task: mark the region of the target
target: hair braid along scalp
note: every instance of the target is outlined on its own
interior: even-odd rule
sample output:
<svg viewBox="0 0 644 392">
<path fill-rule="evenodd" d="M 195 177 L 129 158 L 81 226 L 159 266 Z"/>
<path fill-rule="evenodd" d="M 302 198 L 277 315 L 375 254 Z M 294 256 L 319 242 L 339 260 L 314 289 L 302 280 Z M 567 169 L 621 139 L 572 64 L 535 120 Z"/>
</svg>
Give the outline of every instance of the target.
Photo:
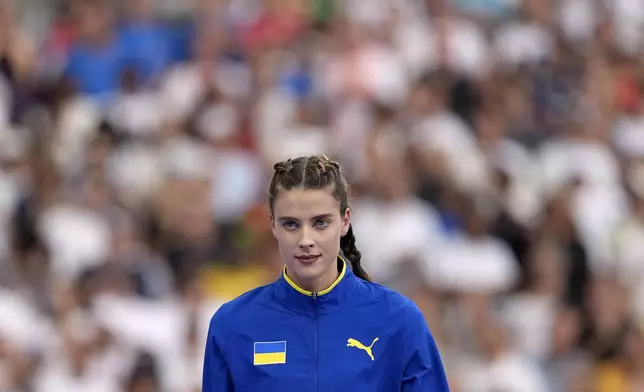
<svg viewBox="0 0 644 392">
<path fill-rule="evenodd" d="M 276 173 L 280 173 L 289 172 L 292 168 L 292 163 L 291 159 L 288 159 L 288 160 L 276 163 L 274 166 L 274 170 Z"/>
<path fill-rule="evenodd" d="M 320 190 L 330 188 L 334 198 L 340 205 L 340 214 L 344 215 L 349 207 L 349 185 L 339 163 L 324 156 L 310 156 L 308 157 L 300 157 L 279 162 L 274 165 L 274 172 L 269 187 L 269 207 L 272 215 L 275 201 L 281 192 L 296 189 Z M 369 276 L 361 265 L 361 254 L 356 246 L 353 230 L 350 224 L 347 233 L 341 238 L 340 245 L 343 254 L 350 263 L 355 275 L 364 280 L 371 281 Z"/>
</svg>

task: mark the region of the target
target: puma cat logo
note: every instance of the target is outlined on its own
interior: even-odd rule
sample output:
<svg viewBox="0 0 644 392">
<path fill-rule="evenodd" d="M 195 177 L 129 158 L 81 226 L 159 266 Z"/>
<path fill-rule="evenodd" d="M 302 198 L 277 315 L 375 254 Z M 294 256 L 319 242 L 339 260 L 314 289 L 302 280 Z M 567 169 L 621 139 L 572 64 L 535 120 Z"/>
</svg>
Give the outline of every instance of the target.
<svg viewBox="0 0 644 392">
<path fill-rule="evenodd" d="M 377 336 L 373 341 L 370 346 L 366 346 L 360 342 L 355 339 L 351 338 L 348 339 L 347 343 L 347 347 L 354 347 L 360 350 L 364 350 L 373 362 L 375 359 L 372 352 L 372 348 L 374 345 L 379 339 Z"/>
</svg>

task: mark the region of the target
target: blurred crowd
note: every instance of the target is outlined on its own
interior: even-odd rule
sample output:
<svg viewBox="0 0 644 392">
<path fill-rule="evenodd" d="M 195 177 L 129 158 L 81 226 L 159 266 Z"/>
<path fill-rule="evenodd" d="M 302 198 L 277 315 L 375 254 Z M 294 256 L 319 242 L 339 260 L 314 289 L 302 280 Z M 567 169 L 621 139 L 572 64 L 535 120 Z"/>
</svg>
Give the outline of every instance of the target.
<svg viewBox="0 0 644 392">
<path fill-rule="evenodd" d="M 644 392 L 644 4 L 639 0 L 71 0 L 0 1 L 0 392 L 198 392 L 206 330 L 210 317 L 224 301 L 278 277 L 282 266 L 271 232 L 266 207 L 266 189 L 274 161 L 300 155 L 325 154 L 340 161 L 353 184 L 353 225 L 366 270 L 379 282 L 411 296 L 424 313 L 440 347 L 453 392 Z"/>
</svg>

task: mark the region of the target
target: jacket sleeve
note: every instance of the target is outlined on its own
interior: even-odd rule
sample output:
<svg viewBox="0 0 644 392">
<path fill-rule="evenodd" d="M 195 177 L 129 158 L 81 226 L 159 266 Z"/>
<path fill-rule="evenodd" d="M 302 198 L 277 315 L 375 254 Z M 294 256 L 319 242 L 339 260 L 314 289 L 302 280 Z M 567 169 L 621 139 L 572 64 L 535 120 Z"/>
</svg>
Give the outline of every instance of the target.
<svg viewBox="0 0 644 392">
<path fill-rule="evenodd" d="M 415 304 L 410 303 L 404 314 L 403 327 L 403 349 L 404 371 L 402 381 L 402 392 L 449 392 L 449 387 L 441 358 L 436 344 L 423 315 Z"/>
<path fill-rule="evenodd" d="M 205 348 L 203 372 L 202 383 L 202 392 L 234 392 L 234 387 L 228 366 L 222 349 L 218 342 L 221 336 L 217 336 L 221 329 L 221 325 L 216 325 L 217 314 L 212 319 L 210 324 Z"/>
</svg>

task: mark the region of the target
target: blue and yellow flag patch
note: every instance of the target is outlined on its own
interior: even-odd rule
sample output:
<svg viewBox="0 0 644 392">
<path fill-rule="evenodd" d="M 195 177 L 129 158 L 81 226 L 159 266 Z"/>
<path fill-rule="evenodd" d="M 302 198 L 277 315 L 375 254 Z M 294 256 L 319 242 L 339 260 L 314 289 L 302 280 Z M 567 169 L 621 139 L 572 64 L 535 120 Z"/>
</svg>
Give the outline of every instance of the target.
<svg viewBox="0 0 644 392">
<path fill-rule="evenodd" d="M 254 365 L 261 365 L 284 364 L 286 363 L 286 341 L 276 341 L 274 342 L 254 342 Z"/>
</svg>

